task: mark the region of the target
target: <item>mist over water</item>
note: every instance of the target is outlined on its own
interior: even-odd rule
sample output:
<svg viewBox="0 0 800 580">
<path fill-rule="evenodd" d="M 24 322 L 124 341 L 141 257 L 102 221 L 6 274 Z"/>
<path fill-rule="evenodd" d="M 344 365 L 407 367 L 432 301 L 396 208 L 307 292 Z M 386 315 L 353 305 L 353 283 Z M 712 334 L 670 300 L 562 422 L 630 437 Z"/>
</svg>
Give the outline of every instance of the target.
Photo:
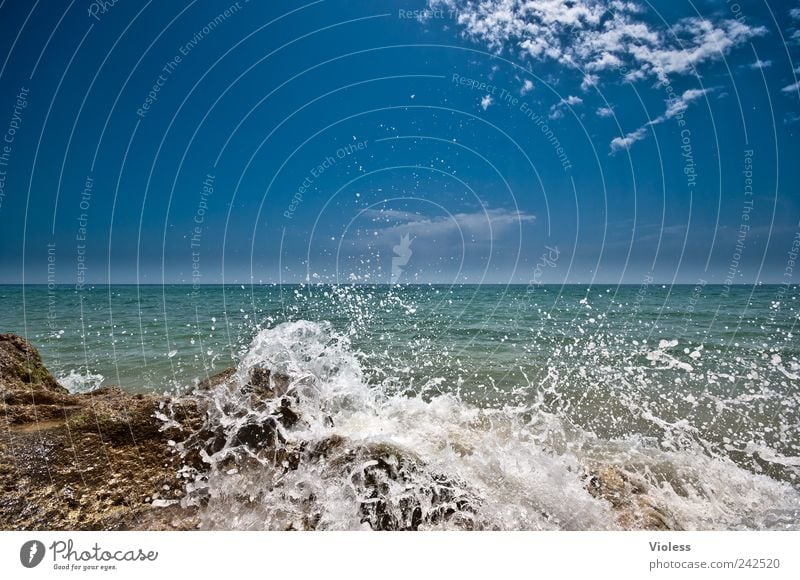
<svg viewBox="0 0 800 580">
<path fill-rule="evenodd" d="M 612 466 L 641 488 L 641 495 L 675 529 L 797 529 L 800 525 L 800 364 L 796 332 L 798 288 L 778 286 L 737 287 L 473 286 L 312 286 L 208 286 L 193 292 L 190 287 L 96 287 L 80 295 L 67 288 L 25 287 L 11 287 L 0 287 L 3 303 L 12 306 L 0 315 L 3 330 L 24 334 L 39 347 L 48 366 L 70 390 L 81 391 L 112 383 L 134 391 L 187 392 L 200 380 L 234 365 L 241 384 L 252 368 L 263 367 L 290 375 L 302 422 L 285 433 L 287 440 L 311 448 L 336 436 L 363 446 L 388 445 L 414 457 L 405 482 L 422 497 L 445 479 L 460 516 L 428 526 L 479 529 L 614 529 L 620 524 L 609 503 L 586 492 L 587 473 Z M 233 439 L 207 459 L 210 469 L 201 479 L 187 479 L 188 502 L 202 494 L 206 527 L 284 529 L 312 516 L 318 529 L 359 529 L 365 525 L 353 499 L 359 493 L 357 469 L 308 462 L 287 473 L 269 461 L 230 466 L 244 456 Z M 230 430 L 242 417 L 268 413 L 227 392 L 218 391 L 220 415 L 209 419 Z M 389 490 L 399 514 L 407 489 Z"/>
</svg>

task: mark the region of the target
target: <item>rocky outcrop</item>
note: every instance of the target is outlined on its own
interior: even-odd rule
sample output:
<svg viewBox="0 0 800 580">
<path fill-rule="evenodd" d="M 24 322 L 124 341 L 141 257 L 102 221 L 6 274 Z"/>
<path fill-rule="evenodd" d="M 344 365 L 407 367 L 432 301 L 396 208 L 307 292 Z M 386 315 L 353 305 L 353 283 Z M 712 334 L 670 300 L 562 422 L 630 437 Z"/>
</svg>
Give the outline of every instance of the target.
<svg viewBox="0 0 800 580">
<path fill-rule="evenodd" d="M 115 387 L 105 387 L 86 394 L 72 395 L 58 383 L 44 366 L 36 349 L 26 340 L 12 334 L 0 334 L 0 510 L 0 529 L 167 529 L 176 526 L 182 529 L 193 526 L 189 510 L 178 518 L 157 508 L 181 498 L 184 486 L 177 476 L 180 460 L 172 451 L 168 441 L 185 435 L 200 418 L 191 399 L 171 400 L 153 395 L 132 394 Z M 168 401 L 177 420 L 167 430 L 156 415 Z"/>
<path fill-rule="evenodd" d="M 211 478 L 252 478 L 252 485 L 233 486 L 233 505 L 255 509 L 283 479 L 304 466 L 332 485 L 345 486 L 352 495 L 361 525 L 376 530 L 413 530 L 435 527 L 478 530 L 481 499 L 466 483 L 433 468 L 412 451 L 390 443 L 352 440 L 334 434 L 313 438 L 295 436 L 306 431 L 314 418 L 300 414 L 299 390 L 316 388 L 306 379 L 297 381 L 266 368 L 253 368 L 245 378 L 232 368 L 201 382 L 192 394 L 180 397 L 130 393 L 116 387 L 104 387 L 85 394 L 69 394 L 46 369 L 36 349 L 23 338 L 9 334 L 0 335 L 0 529 L 101 530 L 142 529 L 163 530 L 214 527 L 207 516 L 209 502 L 220 501 L 209 492 Z M 586 468 L 585 485 L 589 494 L 608 503 L 622 529 L 677 529 L 669 513 L 647 497 L 644 484 L 617 467 L 599 465 Z M 323 517 L 313 495 L 289 492 L 298 509 L 272 527 L 310 530 L 320 528 Z M 324 427 L 334 427 L 331 417 L 321 417 Z M 264 524 L 256 515 L 252 528 Z"/>
<path fill-rule="evenodd" d="M 329 437 L 311 444 L 291 441 L 286 432 L 301 421 L 292 395 L 288 391 L 290 378 L 263 368 L 252 369 L 246 381 L 240 382 L 232 368 L 201 382 L 193 395 L 181 398 L 128 393 L 116 387 L 104 387 L 85 394 L 70 394 L 47 372 L 36 349 L 21 337 L 0 334 L 0 391 L 3 397 L 0 413 L 0 529 L 105 530 L 136 529 L 193 529 L 200 526 L 206 501 L 201 484 L 211 471 L 258 469 L 268 464 L 283 472 L 296 469 L 301 461 L 319 465 L 332 473 L 357 471 L 352 474 L 352 486 L 358 498 L 363 523 L 376 530 L 417 529 L 422 524 L 433 524 L 457 517 L 468 521 L 475 499 L 461 491 L 463 486 L 442 475 L 432 475 L 428 484 L 399 497 L 388 493 L 393 484 L 403 485 L 425 468 L 423 461 L 407 451 L 385 444 L 355 443 L 340 437 Z M 309 502 L 301 529 L 315 529 L 320 517 Z M 187 480 L 202 491 L 190 502 L 183 502 Z M 285 529 L 299 529 L 288 521 Z"/>
<path fill-rule="evenodd" d="M 588 470 L 586 488 L 593 497 L 607 501 L 610 505 L 618 523 L 621 528 L 631 530 L 677 530 L 681 528 L 665 507 L 661 506 L 646 494 L 647 485 L 614 465 L 595 465 Z"/>
<path fill-rule="evenodd" d="M 359 510 L 362 523 L 374 530 L 417 530 L 421 527 L 444 525 L 463 530 L 473 529 L 480 500 L 464 482 L 433 470 L 414 454 L 396 446 L 383 443 L 354 443 L 339 437 L 329 437 L 311 448 L 308 453 L 310 461 L 320 462 L 324 459 L 328 469 L 334 471 L 347 471 L 354 492 L 359 500 Z M 405 490 L 397 493 L 398 488 Z"/>
<path fill-rule="evenodd" d="M 201 383 L 195 395 L 207 412 L 202 426 L 178 446 L 186 468 L 191 470 L 192 501 L 204 508 L 214 501 L 205 485 L 210 477 L 216 478 L 217 495 L 220 488 L 231 487 L 229 500 L 254 506 L 269 501 L 269 496 L 287 473 L 297 470 L 301 465 L 332 485 L 341 486 L 344 480 L 355 497 L 361 524 L 375 530 L 416 530 L 420 527 L 451 523 L 460 529 L 470 529 L 479 500 L 464 483 L 435 472 L 411 451 L 386 443 L 355 441 L 336 435 L 323 436 L 319 439 L 293 437 L 293 428 L 303 432 L 308 426 L 307 419 L 299 413 L 298 388 L 314 389 L 313 380 L 292 382 L 291 377 L 255 366 L 243 380 L 231 369 Z M 293 511 L 303 516 L 296 518 L 289 517 L 277 527 L 283 529 L 317 530 L 322 515 L 314 497 L 298 494 Z M 224 482 L 229 472 L 237 484 L 225 487 Z M 330 416 L 322 420 L 327 427 L 334 426 Z M 252 486 L 241 483 L 242 478 L 253 478 Z M 284 499 L 292 494 L 288 489 Z"/>
<path fill-rule="evenodd" d="M 37 350 L 27 340 L 12 334 L 0 334 L 0 398 L 5 404 L 4 412 L 0 416 L 0 426 L 5 431 L 8 425 L 20 425 L 57 420 L 62 416 L 62 408 L 72 403 L 67 390 L 60 386 L 45 367 Z"/>
</svg>

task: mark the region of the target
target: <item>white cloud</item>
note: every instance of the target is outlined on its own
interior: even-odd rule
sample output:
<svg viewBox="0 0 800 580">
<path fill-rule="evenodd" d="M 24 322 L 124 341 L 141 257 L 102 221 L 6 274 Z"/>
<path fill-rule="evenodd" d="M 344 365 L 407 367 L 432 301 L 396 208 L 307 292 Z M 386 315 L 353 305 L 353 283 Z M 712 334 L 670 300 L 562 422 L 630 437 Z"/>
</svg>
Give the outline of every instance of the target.
<svg viewBox="0 0 800 580">
<path fill-rule="evenodd" d="M 601 107 L 597 109 L 596 114 L 601 117 L 610 117 L 614 115 L 614 113 L 613 108 L 609 106 L 610 107 Z"/>
<path fill-rule="evenodd" d="M 533 90 L 534 86 L 533 82 L 529 79 L 525 79 L 522 87 L 520 90 L 520 94 L 523 96 Z"/>
<path fill-rule="evenodd" d="M 784 125 L 788 125 L 796 123 L 800 121 L 800 114 L 791 112 L 785 114 L 783 121 Z"/>
<path fill-rule="evenodd" d="M 582 104 L 583 100 L 577 96 L 570 95 L 566 98 L 562 98 L 559 102 L 550 107 L 549 119 L 558 119 L 562 117 L 566 108 Z"/>
<path fill-rule="evenodd" d="M 623 137 L 617 137 L 612 140 L 610 144 L 611 152 L 613 154 L 621 150 L 629 150 L 635 142 L 642 140 L 646 137 L 647 131 L 647 126 L 645 125 L 628 134 Z"/>
<path fill-rule="evenodd" d="M 596 86 L 599 80 L 599 76 L 595 74 L 585 74 L 581 84 L 581 88 L 583 91 L 587 91 L 591 88 Z"/>
<path fill-rule="evenodd" d="M 480 104 L 484 111 L 486 111 L 493 102 L 491 95 L 487 94 L 481 100 Z"/>
<path fill-rule="evenodd" d="M 665 113 L 660 117 L 652 121 L 651 124 L 655 124 L 663 122 L 665 120 L 670 119 L 683 112 L 688 108 L 689 103 L 707 94 L 712 89 L 688 89 L 678 98 L 669 103 Z"/>
<path fill-rule="evenodd" d="M 750 64 L 750 68 L 755 69 L 764 69 L 769 67 L 773 64 L 771 60 L 766 60 L 756 59 L 756 61 Z"/>
<path fill-rule="evenodd" d="M 660 124 L 681 114 L 688 108 L 689 104 L 711 92 L 714 89 L 691 89 L 684 91 L 681 96 L 667 103 L 667 107 L 664 113 L 624 136 L 615 138 L 610 142 L 610 152 L 612 155 L 621 150 L 629 150 L 635 143 L 644 139 L 647 135 L 649 127 Z"/>
<path fill-rule="evenodd" d="M 669 27 L 657 27 L 641 17 L 647 3 L 619 0 L 427 0 L 431 7 L 452 10 L 467 37 L 485 44 L 492 50 L 499 52 L 505 49 L 521 52 L 536 60 L 553 60 L 565 65 L 579 68 L 592 76 L 624 65 L 629 70 L 627 77 L 631 81 L 653 76 L 662 79 L 671 74 L 688 74 L 701 63 L 720 59 L 731 50 L 752 38 L 766 33 L 766 28 L 752 26 L 735 19 L 717 18 L 713 20 L 697 17 L 683 18 Z"/>
<path fill-rule="evenodd" d="M 465 239 L 486 240 L 499 236 L 524 223 L 533 223 L 536 219 L 535 215 L 523 212 L 513 211 L 500 208 L 496 208 L 468 213 L 458 213 L 447 216 L 428 217 L 418 216 L 412 220 L 396 224 L 381 230 L 391 241 L 401 235 L 410 235 L 414 238 L 421 240 L 434 238 L 440 240 L 449 235 L 463 235 Z"/>
<path fill-rule="evenodd" d="M 800 90 L 800 80 L 795 82 L 780 89 L 784 92 L 791 93 Z"/>
</svg>

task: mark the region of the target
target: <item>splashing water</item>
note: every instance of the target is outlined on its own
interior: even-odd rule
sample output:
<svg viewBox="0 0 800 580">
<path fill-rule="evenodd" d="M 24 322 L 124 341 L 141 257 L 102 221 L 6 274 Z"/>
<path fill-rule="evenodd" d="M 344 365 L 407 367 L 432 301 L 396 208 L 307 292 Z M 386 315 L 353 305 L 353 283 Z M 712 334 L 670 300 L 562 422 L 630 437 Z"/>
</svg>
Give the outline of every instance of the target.
<svg viewBox="0 0 800 580">
<path fill-rule="evenodd" d="M 73 369 L 66 374 L 57 376 L 57 380 L 60 384 L 68 389 L 72 393 L 84 393 L 92 391 L 101 386 L 105 380 L 104 375 L 87 372 L 83 372 Z"/>
<path fill-rule="evenodd" d="M 800 495 L 791 485 L 745 470 L 728 459 L 711 456 L 700 447 L 683 443 L 670 450 L 642 436 L 611 440 L 599 438 L 536 404 L 484 409 L 465 403 L 453 394 L 431 396 L 399 394 L 379 384 L 368 385 L 359 358 L 346 336 L 337 333 L 328 325 L 299 320 L 259 332 L 230 382 L 211 391 L 210 425 L 224 441 L 205 457 L 205 468 L 191 479 L 188 502 L 202 503 L 204 525 L 211 528 L 284 529 L 432 528 L 505 529 L 610 529 L 642 526 L 685 529 L 796 528 Z M 298 421 L 283 425 L 276 423 L 276 450 L 259 455 L 242 435 L 243 427 L 275 420 L 284 404 L 278 397 L 261 407 L 242 392 L 255 371 L 268 367 L 274 375 L 290 377 L 286 392 Z M 387 473 L 378 486 L 374 471 L 380 467 Z M 613 491 L 593 493 L 592 485 Z"/>
<path fill-rule="evenodd" d="M 83 296 L 83 320 L 73 317 L 79 306 L 72 291 L 56 295 L 57 334 L 49 329 L 47 290 L 27 290 L 28 322 L 2 312 L 4 329 L 20 332 L 27 327 L 48 365 L 60 375 L 100 376 L 133 391 L 183 391 L 234 363 L 237 370 L 218 385 L 197 390 L 209 411 L 202 435 L 176 444 L 186 456 L 187 503 L 200 505 L 204 526 L 217 528 L 414 529 L 610 529 L 621 528 L 720 529 L 797 529 L 800 525 L 800 350 L 796 337 L 798 287 L 649 287 L 302 286 L 203 287 L 196 298 L 181 287 L 97 289 Z M 22 298 L 16 288 L 0 288 L 8 304 Z"/>
</svg>

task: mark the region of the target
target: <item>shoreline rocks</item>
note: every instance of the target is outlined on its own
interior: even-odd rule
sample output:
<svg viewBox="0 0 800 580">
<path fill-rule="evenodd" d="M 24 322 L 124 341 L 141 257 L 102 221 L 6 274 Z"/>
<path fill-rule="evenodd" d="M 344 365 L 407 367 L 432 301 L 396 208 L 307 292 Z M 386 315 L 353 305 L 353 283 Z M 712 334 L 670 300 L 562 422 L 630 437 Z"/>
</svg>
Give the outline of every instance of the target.
<svg viewBox="0 0 800 580">
<path fill-rule="evenodd" d="M 179 461 L 167 443 L 172 438 L 181 437 L 180 428 L 162 429 L 162 423 L 155 416 L 167 398 L 154 395 L 130 394 L 116 387 L 105 387 L 86 394 L 71 394 L 55 380 L 43 364 L 37 351 L 28 341 L 11 334 L 0 334 L 0 529 L 95 530 L 128 529 L 172 529 L 172 519 L 153 507 L 154 502 L 176 500 L 183 496 L 183 484 L 176 477 Z M 171 402 L 189 430 L 200 415 L 190 399 Z M 188 512 L 175 521 L 179 530 L 192 527 Z"/>
<path fill-rule="evenodd" d="M 35 346 L 14 334 L 0 334 L 0 530 L 186 530 L 226 526 L 210 520 L 205 511 L 213 497 L 208 487 L 209 479 L 253 477 L 239 506 L 253 506 L 272 484 L 302 465 L 313 467 L 323 480 L 340 481 L 345 475 L 362 525 L 374 530 L 413 530 L 440 525 L 461 529 L 480 529 L 480 497 L 465 483 L 432 469 L 412 452 L 388 443 L 364 443 L 333 435 L 314 440 L 296 439 L 292 430 L 306 428 L 310 419 L 299 412 L 298 388 L 313 386 L 264 368 L 255 368 L 243 379 L 233 367 L 199 383 L 194 393 L 180 397 L 151 394 L 132 394 L 112 385 L 81 394 L 71 394 L 47 371 Z M 667 513 L 650 502 L 639 484 L 612 466 L 592 466 L 585 475 L 587 493 L 607 503 L 622 529 L 677 529 Z M 312 497 L 298 498 L 297 517 L 287 515 L 285 529 L 317 529 L 322 516 Z M 255 510 L 250 519 L 252 529 L 259 529 Z M 222 501 L 237 502 L 236 493 Z"/>
</svg>

